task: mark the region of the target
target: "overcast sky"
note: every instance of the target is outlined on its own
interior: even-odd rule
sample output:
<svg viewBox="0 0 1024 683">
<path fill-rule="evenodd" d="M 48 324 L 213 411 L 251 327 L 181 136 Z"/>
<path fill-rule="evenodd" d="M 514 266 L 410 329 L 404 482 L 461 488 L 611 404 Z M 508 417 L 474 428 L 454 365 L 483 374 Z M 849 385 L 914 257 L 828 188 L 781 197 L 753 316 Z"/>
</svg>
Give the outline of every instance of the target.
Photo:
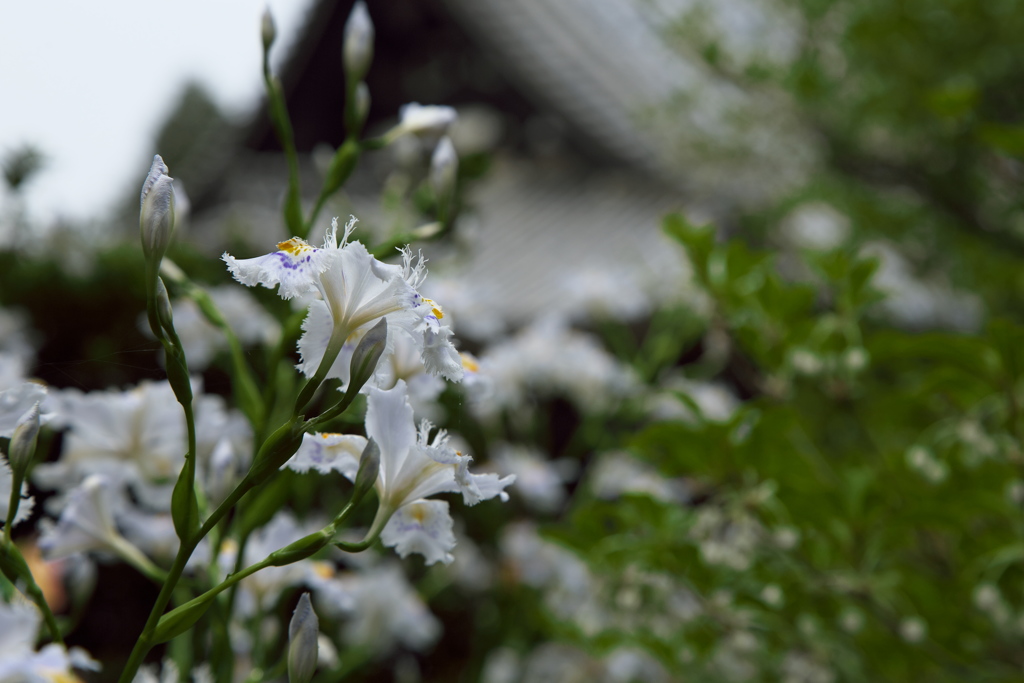
<svg viewBox="0 0 1024 683">
<path fill-rule="evenodd" d="M 0 156 L 28 142 L 38 147 L 47 157 L 46 167 L 27 189 L 30 218 L 45 222 L 61 216 L 79 220 L 101 214 L 130 187 L 141 185 L 150 164 L 156 131 L 189 78 L 204 83 L 227 114 L 242 114 L 257 103 L 262 87 L 261 71 L 260 17 L 268 4 L 279 28 L 274 56 L 282 58 L 311 0 L 177 0 L 173 2 L 150 2 L 135 0 L 101 0 L 97 2 L 49 1 L 9 2 L 0 11 Z M 0 203 L 8 200 L 0 189 Z"/>
</svg>

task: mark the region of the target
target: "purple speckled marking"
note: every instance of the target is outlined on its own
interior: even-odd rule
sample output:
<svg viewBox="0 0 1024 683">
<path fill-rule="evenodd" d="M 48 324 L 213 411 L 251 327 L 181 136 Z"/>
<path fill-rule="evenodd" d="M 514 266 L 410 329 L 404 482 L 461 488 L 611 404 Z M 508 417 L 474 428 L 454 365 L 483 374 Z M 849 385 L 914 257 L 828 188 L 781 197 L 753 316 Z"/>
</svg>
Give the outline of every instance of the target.
<svg viewBox="0 0 1024 683">
<path fill-rule="evenodd" d="M 296 263 L 292 262 L 289 255 L 284 252 L 275 252 L 275 255 L 278 256 L 281 263 L 286 269 L 294 270 L 300 267 L 301 263 Z"/>
</svg>

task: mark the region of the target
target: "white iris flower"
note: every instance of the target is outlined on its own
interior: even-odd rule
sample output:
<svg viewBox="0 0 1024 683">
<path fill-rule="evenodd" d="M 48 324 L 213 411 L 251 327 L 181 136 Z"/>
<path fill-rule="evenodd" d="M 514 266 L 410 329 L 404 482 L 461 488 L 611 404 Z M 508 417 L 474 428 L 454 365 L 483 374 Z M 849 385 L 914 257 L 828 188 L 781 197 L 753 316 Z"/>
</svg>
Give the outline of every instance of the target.
<svg viewBox="0 0 1024 683">
<path fill-rule="evenodd" d="M 375 530 L 383 527 L 381 537 L 385 545 L 394 547 L 403 557 L 412 552 L 423 554 L 429 564 L 438 561 L 451 562 L 455 539 L 452 520 L 446 502 L 423 500 L 438 493 L 459 492 L 468 506 L 497 496 L 503 501 L 509 499 L 504 489 L 516 480 L 514 475 L 500 478 L 495 474 L 473 474 L 467 469 L 472 458 L 453 450 L 443 429 L 430 436 L 434 426 L 426 419 L 416 428 L 405 382 L 400 379 L 392 389 L 384 390 L 373 387 L 369 389 L 366 428 L 367 437 L 374 439 L 380 449 L 380 470 L 375 485 L 380 501 L 374 525 Z M 306 436 L 299 450 L 285 466 L 300 472 L 315 469 L 320 472 L 337 471 L 353 481 L 358 471 L 359 455 L 366 442 L 363 437 L 333 434 L 315 434 Z"/>
<path fill-rule="evenodd" d="M 385 355 L 390 355 L 394 347 L 393 332 L 408 335 L 417 346 L 426 370 L 456 382 L 462 378 L 462 367 L 450 338 L 451 329 L 440 324 L 443 313 L 440 307 L 417 292 L 426 276 L 423 260 L 404 249 L 402 265 L 388 265 L 374 258 L 360 242 L 347 240 L 355 226 L 355 219 L 350 220 L 339 243 L 336 218 L 321 248 L 313 247 L 297 237 L 278 244 L 278 250 L 261 257 L 240 260 L 228 254 L 222 256 L 234 278 L 248 286 L 278 287 L 281 298 L 290 299 L 313 291 L 320 295 L 310 306 L 298 346 L 302 359 L 299 368 L 307 377 L 313 377 L 326 356 L 335 358 L 325 378 L 337 378 L 347 385 L 351 355 L 363 335 L 383 317 L 388 321 L 388 339 Z"/>
</svg>

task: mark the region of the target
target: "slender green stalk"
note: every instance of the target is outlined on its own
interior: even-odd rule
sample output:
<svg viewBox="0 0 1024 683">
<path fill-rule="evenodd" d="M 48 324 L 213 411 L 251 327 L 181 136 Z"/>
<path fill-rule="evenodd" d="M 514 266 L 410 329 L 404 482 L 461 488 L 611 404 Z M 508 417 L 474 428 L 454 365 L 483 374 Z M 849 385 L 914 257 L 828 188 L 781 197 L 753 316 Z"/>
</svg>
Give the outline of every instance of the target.
<svg viewBox="0 0 1024 683">
<path fill-rule="evenodd" d="M 323 357 L 313 377 L 308 380 L 299 393 L 293 411 L 293 415 L 299 415 L 307 408 L 309 403 L 333 366 L 349 334 L 349 329 L 336 326 L 333 331 L 329 340 Z"/>
<path fill-rule="evenodd" d="M 19 548 L 12 542 L 7 541 L 0 548 L 0 568 L 5 576 L 15 585 L 21 584 L 21 590 L 40 610 L 53 640 L 60 645 L 64 644 L 60 629 L 40 587 L 36 582 Z"/>
</svg>

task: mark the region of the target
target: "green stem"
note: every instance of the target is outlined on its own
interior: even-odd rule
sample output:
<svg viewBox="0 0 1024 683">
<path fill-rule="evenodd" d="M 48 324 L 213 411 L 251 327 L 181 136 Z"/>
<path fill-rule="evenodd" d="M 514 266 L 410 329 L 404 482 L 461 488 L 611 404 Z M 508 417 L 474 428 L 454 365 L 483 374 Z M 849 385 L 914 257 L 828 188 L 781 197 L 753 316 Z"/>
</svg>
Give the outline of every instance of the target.
<svg viewBox="0 0 1024 683">
<path fill-rule="evenodd" d="M 227 513 L 255 484 L 252 480 L 246 477 L 239 484 L 210 516 L 196 534 L 191 538 L 182 540 L 178 553 L 150 613 L 142 632 L 133 649 L 119 679 L 120 683 L 131 683 L 143 660 L 153 645 L 152 640 L 155 629 L 170 599 L 188 560 L 197 545 Z"/>
<path fill-rule="evenodd" d="M 333 330 L 323 357 L 313 377 L 308 380 L 302 388 L 297 398 L 293 411 L 293 415 L 302 414 L 334 364 L 349 334 L 347 327 L 336 326 Z"/>
<path fill-rule="evenodd" d="M 334 545 L 340 549 L 347 552 L 354 553 L 363 551 L 370 547 L 379 537 L 384 527 L 396 510 L 389 505 L 380 504 L 370 528 L 366 535 L 361 541 L 354 543 L 349 543 L 341 541 L 335 541 Z M 350 508 L 355 506 L 348 505 L 334 524 L 339 525 L 350 512 Z"/>
<path fill-rule="evenodd" d="M 22 592 L 30 598 L 40 610 L 54 641 L 60 645 L 64 644 L 59 626 L 46 601 L 43 592 L 36 582 L 26 561 L 19 548 L 12 542 L 8 542 L 0 546 L 0 569 L 10 582 L 17 587 L 20 582 Z"/>
</svg>

